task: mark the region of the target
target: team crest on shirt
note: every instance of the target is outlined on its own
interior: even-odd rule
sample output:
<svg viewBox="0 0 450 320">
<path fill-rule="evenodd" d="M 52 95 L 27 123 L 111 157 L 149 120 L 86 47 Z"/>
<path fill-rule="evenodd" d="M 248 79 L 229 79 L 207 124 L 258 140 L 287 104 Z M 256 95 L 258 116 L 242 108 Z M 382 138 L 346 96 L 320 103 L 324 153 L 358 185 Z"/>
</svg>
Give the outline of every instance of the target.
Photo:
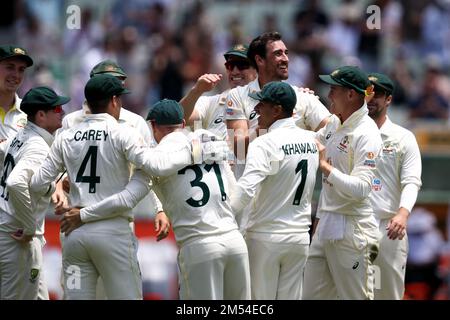
<svg viewBox="0 0 450 320">
<path fill-rule="evenodd" d="M 393 154 L 395 151 L 395 146 L 389 142 L 386 142 L 383 147 L 383 154 L 388 155 Z"/>
<path fill-rule="evenodd" d="M 372 190 L 376 191 L 380 191 L 382 188 L 381 180 L 377 178 L 374 178 L 372 182 Z"/>
<path fill-rule="evenodd" d="M 19 127 L 20 128 L 24 128 L 26 126 L 27 122 L 27 120 L 25 119 L 19 119 L 16 124 L 18 128 Z"/>
<path fill-rule="evenodd" d="M 347 134 L 346 136 L 344 136 L 340 142 L 337 147 L 340 151 L 347 153 L 348 153 L 349 138 Z"/>
<path fill-rule="evenodd" d="M 30 277 L 29 281 L 32 283 L 35 283 L 37 278 L 38 278 L 39 274 L 39 269 L 33 268 L 30 271 Z"/>
</svg>

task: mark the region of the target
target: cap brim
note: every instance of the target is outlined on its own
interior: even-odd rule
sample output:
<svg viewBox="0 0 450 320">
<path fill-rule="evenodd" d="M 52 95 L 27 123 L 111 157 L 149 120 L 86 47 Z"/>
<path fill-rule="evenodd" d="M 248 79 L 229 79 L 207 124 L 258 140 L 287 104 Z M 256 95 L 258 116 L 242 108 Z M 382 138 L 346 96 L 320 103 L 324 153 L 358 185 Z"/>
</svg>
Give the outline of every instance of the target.
<svg viewBox="0 0 450 320">
<path fill-rule="evenodd" d="M 0 60 L 4 60 L 12 58 L 17 58 L 21 59 L 26 62 L 27 66 L 28 67 L 32 66 L 34 63 L 32 59 L 28 55 L 20 54 L 15 54 L 8 56 L 1 59 Z"/>
<path fill-rule="evenodd" d="M 247 55 L 241 52 L 233 51 L 229 52 L 228 52 L 224 54 L 225 59 L 227 59 L 231 56 L 234 56 L 246 59 L 248 59 Z"/>
<path fill-rule="evenodd" d="M 89 77 L 91 78 L 96 75 L 105 74 L 111 75 L 115 77 L 120 77 L 127 78 L 127 75 L 126 74 L 110 71 L 106 71 L 104 72 L 100 72 L 94 73 Z"/>
<path fill-rule="evenodd" d="M 121 95 L 126 94 L 130 94 L 131 92 L 131 91 L 125 88 L 119 93 Z"/>
<path fill-rule="evenodd" d="M 343 86 L 342 84 L 336 81 L 329 75 L 319 75 L 320 80 L 322 80 L 322 81 L 331 85 L 334 85 Z"/>
<path fill-rule="evenodd" d="M 57 102 L 56 101 L 55 106 L 59 105 L 63 105 L 67 103 L 71 100 L 71 98 L 63 96 L 59 96 Z"/>
</svg>

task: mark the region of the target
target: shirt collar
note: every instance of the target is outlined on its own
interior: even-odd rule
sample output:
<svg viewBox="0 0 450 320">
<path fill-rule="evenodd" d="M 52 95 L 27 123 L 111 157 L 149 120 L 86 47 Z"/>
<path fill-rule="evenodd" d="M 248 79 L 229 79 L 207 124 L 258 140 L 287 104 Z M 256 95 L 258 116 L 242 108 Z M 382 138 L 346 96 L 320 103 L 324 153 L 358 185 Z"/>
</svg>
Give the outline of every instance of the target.
<svg viewBox="0 0 450 320">
<path fill-rule="evenodd" d="M 275 129 L 281 128 L 296 127 L 296 125 L 294 119 L 291 117 L 286 118 L 280 119 L 276 121 L 269 127 L 268 131 L 277 130 Z"/>
<path fill-rule="evenodd" d="M 368 115 L 368 111 L 367 104 L 365 101 L 364 104 L 357 110 L 348 118 L 346 119 L 342 125 L 343 126 L 351 125 L 352 124 L 356 123 L 362 119 L 365 115 Z"/>
<path fill-rule="evenodd" d="M 32 122 L 30 121 L 28 121 L 26 127 L 28 127 L 28 128 L 36 133 L 41 136 L 48 145 L 50 147 L 53 142 L 55 137 L 46 130 L 38 126 Z"/>
<path fill-rule="evenodd" d="M 381 125 L 380 132 L 383 134 L 387 134 L 387 133 L 392 126 L 393 123 L 392 122 L 389 118 L 390 117 L 386 116 L 386 119 L 382 126 Z"/>
</svg>

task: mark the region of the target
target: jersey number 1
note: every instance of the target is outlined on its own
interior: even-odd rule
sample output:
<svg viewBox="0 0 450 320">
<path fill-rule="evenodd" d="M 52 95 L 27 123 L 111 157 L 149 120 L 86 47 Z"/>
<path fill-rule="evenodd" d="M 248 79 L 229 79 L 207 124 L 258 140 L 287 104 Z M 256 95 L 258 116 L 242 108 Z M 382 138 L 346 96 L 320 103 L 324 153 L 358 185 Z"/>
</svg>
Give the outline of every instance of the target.
<svg viewBox="0 0 450 320">
<path fill-rule="evenodd" d="M 301 171 L 301 181 L 296 191 L 294 198 L 293 205 L 299 205 L 304 189 L 306 181 L 308 164 L 308 160 L 306 159 L 302 159 L 298 164 L 295 170 L 295 174 L 296 174 Z"/>
<path fill-rule="evenodd" d="M 100 177 L 96 175 L 97 160 L 97 156 L 98 146 L 90 146 L 85 156 L 77 173 L 75 182 L 89 183 L 89 193 L 96 193 L 96 184 L 100 182 Z M 90 162 L 90 175 L 86 176 L 83 175 L 86 169 L 88 162 Z"/>
</svg>

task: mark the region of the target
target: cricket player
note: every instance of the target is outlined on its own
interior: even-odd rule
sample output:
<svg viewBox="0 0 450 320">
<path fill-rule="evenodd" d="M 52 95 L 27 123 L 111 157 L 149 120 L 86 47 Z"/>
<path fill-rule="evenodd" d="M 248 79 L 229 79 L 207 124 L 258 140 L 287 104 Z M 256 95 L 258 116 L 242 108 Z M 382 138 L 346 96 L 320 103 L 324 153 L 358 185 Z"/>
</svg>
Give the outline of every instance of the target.
<svg viewBox="0 0 450 320">
<path fill-rule="evenodd" d="M 374 299 L 373 262 L 378 252 L 380 234 L 369 197 L 376 168 L 376 161 L 381 149 L 382 142 L 379 131 L 374 121 L 369 117 L 365 97 L 372 92 L 372 86 L 365 73 L 356 66 L 344 66 L 335 70 L 329 75 L 319 75 L 321 80 L 331 85 L 330 91 L 328 96 L 331 102 L 330 111 L 334 114 L 327 125 L 318 132 L 319 148 L 319 165 L 322 172 L 322 187 L 316 216 L 320 219 L 313 237 L 305 270 L 303 293 L 303 299 Z"/>
<path fill-rule="evenodd" d="M 26 93 L 21 104 L 21 108 L 28 118 L 28 122 L 23 130 L 19 131 L 15 137 L 2 144 L 1 157 L 3 168 L 0 184 L 1 191 L 0 202 L 0 262 L 0 299 L 37 299 L 40 292 L 40 299 L 48 299 L 48 292 L 42 273 L 42 248 L 45 244 L 44 233 L 44 220 L 50 201 L 48 196 L 32 198 L 29 189 L 29 182 L 33 174 L 40 166 L 47 156 L 54 138 L 52 134 L 61 126 L 63 113 L 62 105 L 68 102 L 69 98 L 57 95 L 50 87 L 36 87 Z"/>
<path fill-rule="evenodd" d="M 379 229 L 382 235 L 379 253 L 374 262 L 375 272 L 375 300 L 399 300 L 403 298 L 405 288 L 404 284 L 408 249 L 408 239 L 406 233 L 407 220 L 415 203 L 421 184 L 421 154 L 415 136 L 408 130 L 392 122 L 387 115 L 387 110 L 391 103 L 394 89 L 394 83 L 388 76 L 378 73 L 369 74 L 369 79 L 374 86 L 375 94 L 368 104 L 369 115 L 375 122 L 380 130 L 383 143 L 383 149 L 377 161 L 377 172 L 372 182 L 371 202 L 377 219 L 379 223 Z"/>
<path fill-rule="evenodd" d="M 122 107 L 119 118 L 119 123 L 125 123 L 130 126 L 137 129 L 142 136 L 144 142 L 153 146 L 155 143 L 152 132 L 143 117 Z M 102 74 L 109 74 L 115 76 L 124 83 L 127 79 L 127 75 L 124 71 L 115 61 L 109 60 L 104 60 L 93 67 L 90 73 L 90 78 Z M 138 203 L 133 209 L 133 214 L 135 215 L 144 212 L 151 212 L 152 215 L 157 212 L 164 212 L 160 202 L 156 197 L 153 191 L 150 191 L 143 200 Z M 62 129 L 70 128 L 83 120 L 85 115 L 91 112 L 86 102 L 84 102 L 81 110 L 75 111 L 65 116 L 63 120 L 63 125 Z"/>
<path fill-rule="evenodd" d="M 27 120 L 27 115 L 21 111 L 20 106 L 21 100 L 16 93 L 23 81 L 26 69 L 34 64 L 32 59 L 23 48 L 13 45 L 0 45 L 0 117 L 1 121 L 0 126 L 0 141 L 14 137 L 18 130 L 25 127 Z"/>
<path fill-rule="evenodd" d="M 224 54 L 227 77 L 230 89 L 228 89 L 219 94 L 211 96 L 202 95 L 215 88 L 218 83 L 222 78 L 222 74 L 205 74 L 200 77 L 193 88 L 189 91 L 187 95 L 180 100 L 180 103 L 183 107 L 187 116 L 187 124 L 196 128 L 203 128 L 212 132 L 220 138 L 225 139 L 227 136 L 227 129 L 224 118 L 226 107 L 226 100 L 229 90 L 238 86 L 244 86 L 256 78 L 256 70 L 251 64 L 247 57 L 248 45 L 237 44 Z"/>
<path fill-rule="evenodd" d="M 308 233 L 311 222 L 311 199 L 313 194 L 319 159 L 319 153 L 315 141 L 315 133 L 298 128 L 292 116 L 296 101 L 296 93 L 289 84 L 277 81 L 266 84 L 260 92 L 250 94 L 253 99 L 260 101 L 255 107 L 258 117 L 258 127 L 269 132 L 252 141 L 249 146 L 244 174 L 239 180 L 235 191 L 232 195 L 232 208 L 237 214 L 250 203 L 250 211 L 245 213 L 249 215 L 246 231 L 246 240 L 249 252 L 252 299 L 272 300 L 277 299 L 301 299 L 304 266 L 307 260 L 310 239 Z M 273 190 L 283 190 L 282 194 Z"/>
<path fill-rule="evenodd" d="M 259 92 L 264 85 L 269 82 L 287 80 L 289 75 L 288 70 L 289 61 L 288 54 L 288 50 L 282 40 L 282 36 L 277 32 L 267 32 L 254 39 L 250 44 L 247 56 L 258 72 L 258 78 L 251 82 L 245 86 L 238 87 L 231 89 L 227 97 L 226 104 L 226 120 L 228 129 L 233 129 L 235 144 L 235 153 L 238 159 L 238 163 L 242 163 L 245 158 L 246 151 L 242 148 L 247 145 L 250 138 L 256 136 L 257 122 L 258 116 L 254 108 L 259 102 L 250 96 L 249 93 Z M 315 95 L 301 90 L 297 87 L 293 86 L 297 96 L 297 103 L 294 109 L 293 117 L 296 125 L 303 129 L 312 130 L 317 130 L 324 126 L 328 120 L 330 114 L 326 108 Z M 241 173 L 236 174 L 239 177 Z"/>
<path fill-rule="evenodd" d="M 230 206 L 230 184 L 234 182 L 234 176 L 226 161 L 187 166 L 171 175 L 154 178 L 154 188 L 164 207 L 171 221 L 179 249 L 178 260 L 180 290 L 179 294 L 181 299 L 233 300 L 244 299 L 250 299 L 250 278 L 247 247 L 243 238 L 240 233 Z M 165 99 L 155 104 L 150 110 L 147 119 L 151 121 L 155 137 L 159 144 L 160 149 L 169 152 L 173 149 L 173 145 L 188 146 L 189 142 L 185 134 L 179 132 L 185 125 L 183 109 L 176 101 Z"/>
<path fill-rule="evenodd" d="M 200 152 L 208 159 L 223 158 L 227 147 L 226 143 L 211 142 L 194 146 L 189 145 L 178 148 L 174 147 L 169 152 L 152 149 L 145 145 L 137 131 L 127 125 L 118 123 L 122 102 L 120 96 L 129 92 L 116 77 L 106 74 L 95 76 L 89 80 L 85 88 L 85 95 L 92 114 L 86 115 L 85 120 L 78 125 L 64 131 L 57 137 L 46 160 L 33 177 L 30 186 L 32 190 L 38 194 L 45 194 L 54 178 L 66 169 L 69 177 L 70 185 L 69 201 L 71 207 L 89 207 L 116 193 L 122 192 L 130 181 L 130 162 L 147 173 L 162 176 L 171 174 L 184 167 L 193 163 L 193 158 L 197 158 L 195 152 Z M 122 210 L 106 219 L 95 219 L 84 224 L 83 215 L 78 215 L 77 224 L 64 218 L 60 226 L 66 235 L 63 242 L 63 261 L 65 294 L 67 299 L 95 299 L 97 278 L 101 276 L 105 289 L 106 296 L 110 299 L 142 299 L 142 283 L 137 258 L 137 242 L 129 222 L 134 218 L 129 210 Z M 141 185 L 149 187 L 149 176 L 145 175 L 140 181 Z"/>
</svg>

